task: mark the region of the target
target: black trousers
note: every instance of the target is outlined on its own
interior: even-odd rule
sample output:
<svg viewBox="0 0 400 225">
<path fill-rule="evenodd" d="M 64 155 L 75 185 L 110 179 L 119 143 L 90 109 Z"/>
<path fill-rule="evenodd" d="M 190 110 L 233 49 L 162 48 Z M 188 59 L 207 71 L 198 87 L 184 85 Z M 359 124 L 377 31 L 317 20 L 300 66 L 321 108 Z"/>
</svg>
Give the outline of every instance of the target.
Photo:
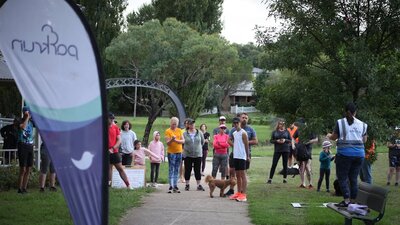
<svg viewBox="0 0 400 225">
<path fill-rule="evenodd" d="M 287 167 L 289 152 L 274 152 L 273 159 L 273 161 L 270 172 L 269 179 L 272 179 L 274 175 L 278 162 L 281 156 L 282 156 L 282 161 L 283 169 L 284 175 L 283 173 L 283 178 L 286 179 L 287 175 Z"/>
<path fill-rule="evenodd" d="M 150 172 L 151 179 L 150 177 L 151 183 L 156 182 L 156 184 L 158 179 L 159 173 L 159 171 L 160 163 L 151 163 L 151 174 Z"/>
<path fill-rule="evenodd" d="M 190 180 L 192 168 L 194 169 L 195 179 L 197 180 L 201 180 L 201 165 L 202 157 L 193 158 L 191 157 L 186 157 L 184 161 L 185 170 L 184 177 L 185 175 L 185 180 Z"/>
</svg>

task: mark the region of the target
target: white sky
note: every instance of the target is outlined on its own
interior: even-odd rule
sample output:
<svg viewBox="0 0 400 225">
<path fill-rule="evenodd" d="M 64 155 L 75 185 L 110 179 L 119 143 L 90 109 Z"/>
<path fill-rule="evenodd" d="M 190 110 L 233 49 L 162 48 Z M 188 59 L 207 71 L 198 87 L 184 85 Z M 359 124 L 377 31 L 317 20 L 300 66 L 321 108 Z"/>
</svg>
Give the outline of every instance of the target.
<svg viewBox="0 0 400 225">
<path fill-rule="evenodd" d="M 224 0 L 223 7 L 223 13 L 221 19 L 223 23 L 223 27 L 222 34 L 227 40 L 233 43 L 246 44 L 250 42 L 255 43 L 255 33 L 254 29 L 255 25 L 263 26 L 267 25 L 267 16 L 268 12 L 264 3 L 262 3 L 262 0 Z M 128 4 L 125 15 L 129 13 L 133 10 L 136 10 L 145 3 L 150 3 L 152 0 L 128 0 Z M 268 24 L 274 24 L 274 19 L 268 19 Z"/>
</svg>

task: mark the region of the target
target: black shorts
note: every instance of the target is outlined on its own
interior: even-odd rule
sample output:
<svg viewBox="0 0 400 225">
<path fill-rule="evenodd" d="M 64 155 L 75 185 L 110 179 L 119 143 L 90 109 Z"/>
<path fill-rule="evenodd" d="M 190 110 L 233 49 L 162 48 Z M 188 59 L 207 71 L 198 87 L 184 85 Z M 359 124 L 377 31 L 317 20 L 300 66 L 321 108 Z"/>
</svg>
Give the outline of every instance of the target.
<svg viewBox="0 0 400 225">
<path fill-rule="evenodd" d="M 132 161 L 133 157 L 132 158 L 131 154 L 128 154 L 122 153 L 122 165 L 126 166 L 130 166 L 132 165 Z"/>
<path fill-rule="evenodd" d="M 389 150 L 389 167 L 400 167 L 400 151 L 396 150 Z"/>
<path fill-rule="evenodd" d="M 49 167 L 50 169 L 50 173 L 55 173 L 54 165 L 53 164 L 49 157 L 46 153 L 42 152 L 41 153 L 41 158 L 40 171 L 42 174 L 46 174 L 48 170 Z"/>
<path fill-rule="evenodd" d="M 231 168 L 235 168 L 233 156 L 233 152 L 232 151 L 229 155 L 229 161 L 228 159 L 229 163 L 229 167 Z M 250 168 L 250 161 L 247 161 L 246 159 L 246 170 Z"/>
<path fill-rule="evenodd" d="M 19 166 L 22 167 L 32 167 L 33 165 L 33 160 L 34 156 L 33 145 L 20 142 L 18 144 L 18 150 Z"/>
<path fill-rule="evenodd" d="M 116 152 L 118 153 L 114 153 L 110 154 L 110 164 L 116 164 L 121 163 L 121 158 L 120 153 Z"/>
<path fill-rule="evenodd" d="M 236 171 L 246 170 L 246 160 L 240 159 L 233 159 L 234 167 Z"/>
</svg>

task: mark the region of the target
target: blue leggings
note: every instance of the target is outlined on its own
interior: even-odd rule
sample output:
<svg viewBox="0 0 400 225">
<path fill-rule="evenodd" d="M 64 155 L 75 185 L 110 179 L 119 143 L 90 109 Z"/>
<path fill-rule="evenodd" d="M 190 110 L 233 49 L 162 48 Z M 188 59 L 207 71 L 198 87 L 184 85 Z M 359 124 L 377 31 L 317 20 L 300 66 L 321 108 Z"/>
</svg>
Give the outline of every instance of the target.
<svg viewBox="0 0 400 225">
<path fill-rule="evenodd" d="M 181 162 L 182 160 L 182 154 L 180 153 L 168 153 L 169 172 L 169 183 L 170 187 L 177 187 L 178 176 Z"/>
</svg>

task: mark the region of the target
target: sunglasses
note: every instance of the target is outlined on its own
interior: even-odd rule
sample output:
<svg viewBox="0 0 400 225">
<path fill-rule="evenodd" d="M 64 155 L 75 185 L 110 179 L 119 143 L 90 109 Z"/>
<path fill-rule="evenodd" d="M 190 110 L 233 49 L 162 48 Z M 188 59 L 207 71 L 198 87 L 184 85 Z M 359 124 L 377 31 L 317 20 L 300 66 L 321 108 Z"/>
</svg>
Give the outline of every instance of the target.
<svg viewBox="0 0 400 225">
<path fill-rule="evenodd" d="M 219 129 L 221 129 L 225 130 L 226 128 L 227 127 L 222 127 Z"/>
</svg>

